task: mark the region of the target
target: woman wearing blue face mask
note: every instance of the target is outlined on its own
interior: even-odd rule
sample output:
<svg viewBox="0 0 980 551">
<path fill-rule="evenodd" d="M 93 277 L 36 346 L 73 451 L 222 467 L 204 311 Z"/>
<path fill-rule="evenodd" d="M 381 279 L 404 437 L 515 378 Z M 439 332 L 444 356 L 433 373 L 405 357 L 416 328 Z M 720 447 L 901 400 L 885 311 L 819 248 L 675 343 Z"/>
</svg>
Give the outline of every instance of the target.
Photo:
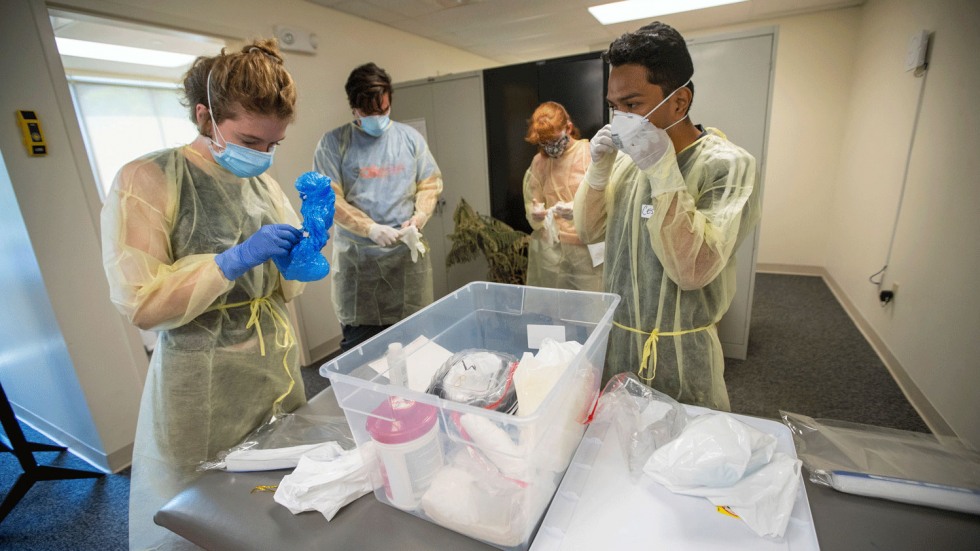
<svg viewBox="0 0 980 551">
<path fill-rule="evenodd" d="M 422 135 L 410 126 L 390 120 L 392 89 L 390 76 L 373 62 L 353 69 L 345 86 L 354 120 L 325 134 L 316 148 L 313 164 L 315 170 L 331 178 L 336 197 L 334 228 L 332 301 L 343 332 L 341 350 L 348 350 L 432 302 L 433 298 L 432 270 L 428 244 L 421 232 L 433 213 L 442 188 L 441 173 Z"/>
<path fill-rule="evenodd" d="M 160 332 L 146 379 L 134 447 L 130 504 L 130 549 L 179 547 L 177 536 L 153 523 L 153 514 L 197 476 L 196 466 L 238 443 L 275 413 L 290 411 L 306 401 L 286 301 L 300 294 L 303 284 L 282 279 L 272 259 L 288 253 L 301 237 L 298 218 L 277 182 L 265 173 L 293 115 L 297 93 L 274 40 L 258 40 L 238 52 L 198 58 L 184 77 L 184 95 L 200 134 L 190 145 L 151 153 L 125 165 L 118 174 L 102 211 L 104 264 L 114 305 L 136 326 Z"/>
</svg>

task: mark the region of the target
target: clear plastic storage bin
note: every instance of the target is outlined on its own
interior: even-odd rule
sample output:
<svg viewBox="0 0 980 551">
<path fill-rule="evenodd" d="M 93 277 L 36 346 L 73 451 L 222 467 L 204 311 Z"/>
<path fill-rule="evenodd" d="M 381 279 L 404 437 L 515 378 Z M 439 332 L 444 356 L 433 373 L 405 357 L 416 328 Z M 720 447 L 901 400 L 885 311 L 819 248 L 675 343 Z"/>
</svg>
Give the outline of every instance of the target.
<svg viewBox="0 0 980 551">
<path fill-rule="evenodd" d="M 527 549 L 585 431 L 585 423 L 598 396 L 612 314 L 620 298 L 613 294 L 572 291 L 480 282 L 472 282 L 319 368 L 322 376 L 329 378 L 359 447 L 370 455 L 376 499 L 432 522 L 503 549 Z M 542 334 L 584 345 L 531 415 L 514 415 L 447 400 L 420 390 L 419 373 L 434 371 L 447 355 L 470 349 L 485 349 L 521 358 L 525 352 L 535 353 Z M 408 386 L 390 384 L 385 356 L 391 342 L 404 345 L 405 357 L 392 361 L 393 365 L 407 365 Z"/>
</svg>

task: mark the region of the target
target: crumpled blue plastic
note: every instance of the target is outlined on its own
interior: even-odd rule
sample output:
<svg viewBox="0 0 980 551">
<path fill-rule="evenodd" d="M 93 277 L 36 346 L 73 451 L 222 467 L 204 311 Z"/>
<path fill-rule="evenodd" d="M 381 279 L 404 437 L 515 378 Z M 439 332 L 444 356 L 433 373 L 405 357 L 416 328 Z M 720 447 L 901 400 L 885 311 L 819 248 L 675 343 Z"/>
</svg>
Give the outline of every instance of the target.
<svg viewBox="0 0 980 551">
<path fill-rule="evenodd" d="M 285 279 L 308 282 L 322 279 L 330 272 L 330 264 L 321 252 L 329 238 L 328 232 L 333 223 L 335 211 L 335 194 L 332 188 L 330 178 L 315 171 L 303 173 L 296 181 L 295 186 L 302 200 L 301 212 L 303 220 L 304 237 L 291 250 L 288 256 L 273 259 Z"/>
</svg>

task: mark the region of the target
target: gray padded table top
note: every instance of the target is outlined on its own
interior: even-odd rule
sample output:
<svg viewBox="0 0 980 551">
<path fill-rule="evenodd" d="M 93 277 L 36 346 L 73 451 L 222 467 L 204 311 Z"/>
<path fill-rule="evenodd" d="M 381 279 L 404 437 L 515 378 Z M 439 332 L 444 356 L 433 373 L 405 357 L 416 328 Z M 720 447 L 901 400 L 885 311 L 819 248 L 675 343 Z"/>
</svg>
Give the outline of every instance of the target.
<svg viewBox="0 0 980 551">
<path fill-rule="evenodd" d="M 295 515 L 274 501 L 272 492 L 251 492 L 258 485 L 277 485 L 290 470 L 236 473 L 209 471 L 165 505 L 154 517 L 155 522 L 206 549 L 235 551 L 280 549 L 303 550 L 397 549 L 406 551 L 439 549 L 488 550 L 495 548 L 393 508 L 376 500 L 373 494 L 368 494 L 341 509 L 329 523 L 319 512 L 306 512 Z M 327 387 L 296 413 L 323 415 L 343 415 L 331 388 Z"/>
<path fill-rule="evenodd" d="M 154 517 L 156 523 L 207 549 L 237 551 L 279 549 L 324 551 L 329 550 L 488 550 L 494 548 L 381 503 L 371 493 L 346 506 L 328 523 L 318 511 L 293 515 L 284 507 L 276 503 L 271 492 L 250 492 L 257 485 L 276 485 L 289 470 L 245 473 L 208 472 L 162 508 Z M 977 551 L 980 547 L 980 516 L 971 515 L 846 494 L 812 483 L 803 476 L 820 547 L 824 551 L 888 550 L 892 551 L 932 549 Z M 332 415 L 342 414 L 329 387 L 303 407 L 303 412 Z M 597 530 L 614 528 L 596 526 Z"/>
<path fill-rule="evenodd" d="M 255 485 L 277 484 L 289 470 L 260 473 L 207 473 L 192 486 L 172 500 L 155 515 L 155 522 L 206 549 L 232 551 L 286 549 L 295 551 L 308 550 L 415 550 L 450 549 L 486 551 L 494 548 L 381 503 L 371 493 L 344 507 L 329 523 L 319 512 L 305 512 L 294 516 L 289 510 L 275 502 L 271 492 L 249 493 Z"/>
</svg>

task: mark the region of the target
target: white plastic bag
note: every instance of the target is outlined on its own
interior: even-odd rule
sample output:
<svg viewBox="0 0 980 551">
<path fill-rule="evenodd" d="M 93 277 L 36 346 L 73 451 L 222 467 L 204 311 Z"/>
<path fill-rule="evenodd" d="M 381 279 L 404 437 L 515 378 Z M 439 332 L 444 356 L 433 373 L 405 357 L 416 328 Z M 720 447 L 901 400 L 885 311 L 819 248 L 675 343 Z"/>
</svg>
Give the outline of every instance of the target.
<svg viewBox="0 0 980 551">
<path fill-rule="evenodd" d="M 689 421 L 683 431 L 676 438 L 654 451 L 644 468 L 646 474 L 672 491 L 676 491 L 695 486 L 724 487 L 733 485 L 747 473 L 754 471 L 769 462 L 776 447 L 776 437 L 757 430 L 724 413 L 712 413 L 699 416 Z"/>
<path fill-rule="evenodd" d="M 646 474 L 674 493 L 702 497 L 738 516 L 757 534 L 764 537 L 781 538 L 784 534 L 790 518 L 798 489 L 802 462 L 782 453 L 774 453 L 776 442 L 775 437 L 748 426 L 727 413 L 711 412 L 691 419 L 676 438 L 654 451 L 644 468 Z"/>
<path fill-rule="evenodd" d="M 613 377 L 607 384 L 599 401 L 595 419 L 615 425 L 624 444 L 631 475 L 636 483 L 641 475 L 657 482 L 673 493 L 701 497 L 739 517 L 759 536 L 781 539 L 788 525 L 799 488 L 801 461 L 775 450 L 777 442 L 775 437 L 742 423 L 727 413 L 711 412 L 692 417 L 684 407 L 671 398 L 642 384 L 634 373 L 622 373 Z"/>
<path fill-rule="evenodd" d="M 373 490 L 363 456 L 374 457 L 370 442 L 359 448 L 344 450 L 334 442 L 300 458 L 296 469 L 281 481 L 274 495 L 275 501 L 289 509 L 294 515 L 306 511 L 319 511 L 329 522 L 341 508 Z"/>
<path fill-rule="evenodd" d="M 308 453 L 316 453 L 321 448 L 325 451 L 335 449 L 343 449 L 335 442 L 327 442 L 320 444 L 311 444 L 269 449 L 237 449 L 228 453 L 224 460 L 225 464 L 224 469 L 229 472 L 249 472 L 275 470 L 293 468 L 297 466 L 300 458 Z"/>
<path fill-rule="evenodd" d="M 782 538 L 788 525 L 800 483 L 800 473 L 802 462 L 785 454 L 776 452 L 767 463 L 743 477 L 730 486 L 718 487 L 694 487 L 687 489 L 672 489 L 673 493 L 704 497 L 716 506 L 723 507 L 740 518 L 758 535 L 771 538 Z"/>
</svg>

